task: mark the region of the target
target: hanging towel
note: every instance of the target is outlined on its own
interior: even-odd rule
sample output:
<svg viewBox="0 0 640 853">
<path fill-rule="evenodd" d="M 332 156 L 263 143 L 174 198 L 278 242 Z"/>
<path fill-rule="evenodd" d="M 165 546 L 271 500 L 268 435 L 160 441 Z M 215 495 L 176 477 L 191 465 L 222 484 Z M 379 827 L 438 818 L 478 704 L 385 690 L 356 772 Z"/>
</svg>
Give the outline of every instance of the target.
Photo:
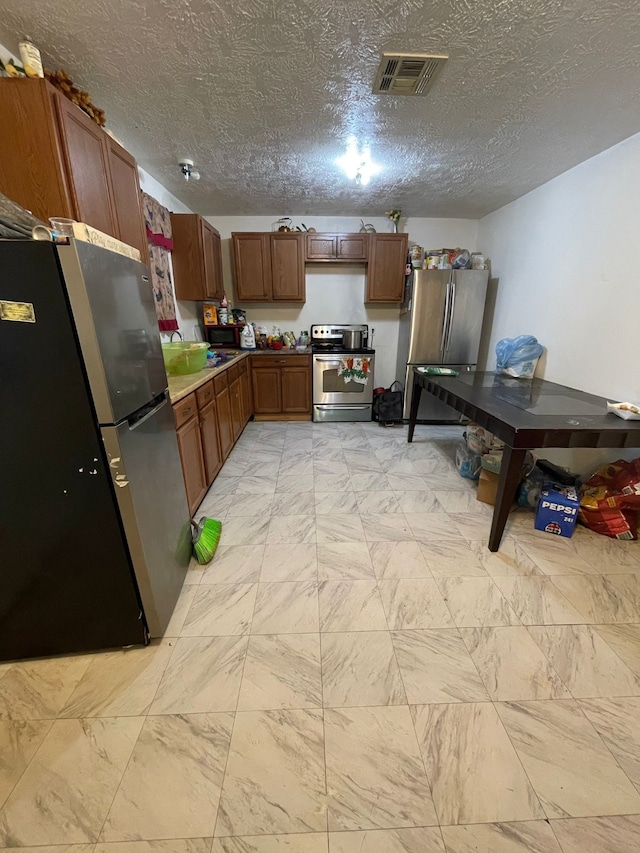
<svg viewBox="0 0 640 853">
<path fill-rule="evenodd" d="M 370 373 L 371 359 L 367 357 L 343 357 L 340 361 L 340 365 L 338 369 L 338 375 L 343 377 L 345 384 L 347 384 L 352 380 L 365 386 L 368 382 Z"/>
<path fill-rule="evenodd" d="M 171 223 L 169 210 L 161 205 L 156 199 L 143 192 L 142 198 L 149 252 L 149 263 L 159 328 L 161 332 L 169 332 L 178 330 L 173 288 L 171 278 L 170 253 L 173 249 Z"/>
</svg>

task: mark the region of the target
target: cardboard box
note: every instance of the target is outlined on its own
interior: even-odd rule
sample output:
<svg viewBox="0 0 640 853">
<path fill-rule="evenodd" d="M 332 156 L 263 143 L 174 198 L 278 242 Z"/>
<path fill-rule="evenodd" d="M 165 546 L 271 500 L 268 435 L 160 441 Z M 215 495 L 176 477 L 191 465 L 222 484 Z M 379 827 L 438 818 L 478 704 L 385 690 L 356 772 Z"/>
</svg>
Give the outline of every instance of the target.
<svg viewBox="0 0 640 853">
<path fill-rule="evenodd" d="M 579 502 L 575 487 L 571 486 L 565 486 L 549 481 L 545 481 L 542 488 L 535 519 L 535 529 L 570 538 L 574 531 L 578 516 Z"/>
<path fill-rule="evenodd" d="M 205 326 L 214 326 L 218 324 L 217 309 L 214 304 L 205 304 L 203 307 L 203 318 Z"/>
<path fill-rule="evenodd" d="M 75 238 L 101 247 L 128 257 L 137 261 L 141 261 L 141 255 L 139 250 L 131 246 L 84 223 L 73 222 L 73 234 Z"/>
<path fill-rule="evenodd" d="M 478 501 L 492 505 L 495 505 L 499 479 L 499 475 L 483 468 L 480 470 L 480 476 L 478 481 L 477 498 Z"/>
</svg>

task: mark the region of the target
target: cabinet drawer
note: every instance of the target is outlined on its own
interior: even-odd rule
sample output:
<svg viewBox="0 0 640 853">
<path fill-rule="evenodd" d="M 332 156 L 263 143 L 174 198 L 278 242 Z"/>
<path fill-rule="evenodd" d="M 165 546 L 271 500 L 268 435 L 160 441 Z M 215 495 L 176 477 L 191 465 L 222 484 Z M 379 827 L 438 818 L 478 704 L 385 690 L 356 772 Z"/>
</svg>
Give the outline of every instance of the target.
<svg viewBox="0 0 640 853">
<path fill-rule="evenodd" d="M 227 377 L 228 371 L 226 371 L 221 374 L 213 378 L 213 382 L 216 396 L 221 393 L 228 387 L 228 381 Z"/>
<path fill-rule="evenodd" d="M 235 382 L 239 377 L 239 365 L 235 364 L 226 371 L 228 376 L 228 381 L 229 385 Z"/>
<path fill-rule="evenodd" d="M 199 410 L 203 408 L 214 399 L 214 391 L 213 382 L 209 381 L 196 391 L 197 402 Z"/>
<path fill-rule="evenodd" d="M 279 367 L 287 366 L 296 367 L 304 367 L 310 365 L 309 356 L 305 355 L 287 355 L 283 356 L 267 356 L 257 359 L 253 362 L 254 367 L 264 367 L 277 365 Z"/>
<path fill-rule="evenodd" d="M 178 428 L 196 415 L 197 411 L 196 393 L 191 393 L 181 401 L 173 406 L 176 427 Z"/>
</svg>

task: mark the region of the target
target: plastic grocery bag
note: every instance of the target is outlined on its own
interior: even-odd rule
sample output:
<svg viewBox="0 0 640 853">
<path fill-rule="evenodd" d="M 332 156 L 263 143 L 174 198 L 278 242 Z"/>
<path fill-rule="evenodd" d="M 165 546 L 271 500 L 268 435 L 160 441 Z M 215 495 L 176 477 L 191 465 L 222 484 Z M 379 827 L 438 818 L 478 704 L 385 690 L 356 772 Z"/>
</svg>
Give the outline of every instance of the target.
<svg viewBox="0 0 640 853">
<path fill-rule="evenodd" d="M 497 366 L 498 371 L 510 376 L 520 378 L 531 378 L 534 374 L 537 362 L 543 351 L 543 348 L 535 337 L 530 335 L 522 335 L 512 339 L 506 338 L 499 341 L 496 346 Z"/>
<path fill-rule="evenodd" d="M 637 525 L 640 508 L 640 458 L 630 462 L 619 460 L 600 469 L 586 481 L 580 489 L 580 502 L 579 519 L 584 525 L 600 534 L 619 539 L 637 539 Z"/>
<path fill-rule="evenodd" d="M 467 479 L 478 480 L 481 469 L 481 457 L 469 449 L 464 441 L 460 441 L 456 447 L 456 467 L 462 477 Z"/>
</svg>

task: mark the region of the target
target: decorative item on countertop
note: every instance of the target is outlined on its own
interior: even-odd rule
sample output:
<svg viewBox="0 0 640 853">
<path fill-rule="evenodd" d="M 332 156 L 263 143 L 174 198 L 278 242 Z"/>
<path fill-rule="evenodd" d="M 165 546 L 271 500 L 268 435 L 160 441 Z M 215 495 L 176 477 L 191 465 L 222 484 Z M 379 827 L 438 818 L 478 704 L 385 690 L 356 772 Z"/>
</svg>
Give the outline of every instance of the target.
<svg viewBox="0 0 640 853">
<path fill-rule="evenodd" d="M 283 232 L 288 232 L 292 230 L 292 221 L 291 217 L 282 217 L 272 224 L 272 231 Z"/>
<path fill-rule="evenodd" d="M 358 233 L 376 233 L 376 230 L 373 224 L 369 223 L 365 223 L 361 218 L 361 226 Z"/>
<path fill-rule="evenodd" d="M 29 36 L 25 36 L 23 40 L 19 44 L 19 51 L 26 76 L 33 78 L 43 78 L 44 74 L 41 55 L 39 50 L 33 43 Z"/>
<path fill-rule="evenodd" d="M 393 233 L 398 233 L 398 223 L 400 219 L 401 215 L 401 209 L 390 209 L 384 213 L 391 222 L 393 226 Z"/>
<path fill-rule="evenodd" d="M 79 107 L 96 123 L 103 128 L 105 124 L 105 111 L 96 107 L 91 101 L 91 97 L 88 92 L 80 89 L 74 84 L 69 75 L 64 69 L 58 69 L 55 73 L 45 69 L 44 74 L 45 78 L 55 87 L 59 89 L 66 97 Z"/>
</svg>

